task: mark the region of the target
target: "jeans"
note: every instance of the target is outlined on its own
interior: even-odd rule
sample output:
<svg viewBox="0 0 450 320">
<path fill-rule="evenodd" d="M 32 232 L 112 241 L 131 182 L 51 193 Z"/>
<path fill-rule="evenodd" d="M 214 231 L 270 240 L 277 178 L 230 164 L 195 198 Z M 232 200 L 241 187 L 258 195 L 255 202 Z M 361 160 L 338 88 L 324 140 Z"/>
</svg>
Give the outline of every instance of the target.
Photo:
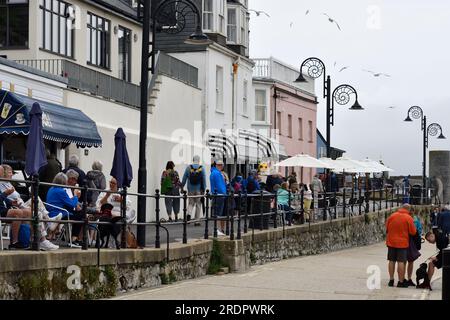
<svg viewBox="0 0 450 320">
<path fill-rule="evenodd" d="M 172 213 L 172 209 L 176 216 L 179 214 L 180 210 L 180 198 L 165 198 L 166 211 L 168 216 L 171 217 Z M 172 196 L 179 196 L 180 194 L 178 189 L 174 189 L 176 190 L 172 190 L 165 195 Z"/>
<path fill-rule="evenodd" d="M 203 200 L 199 197 L 195 197 L 197 198 L 189 198 L 188 201 L 188 211 L 191 216 L 191 218 L 196 219 L 200 219 L 202 216 L 202 212 L 203 210 L 201 200 Z M 202 192 L 189 192 L 188 196 L 199 196 L 203 194 Z M 195 210 L 195 214 L 194 216 L 194 212 Z"/>
</svg>

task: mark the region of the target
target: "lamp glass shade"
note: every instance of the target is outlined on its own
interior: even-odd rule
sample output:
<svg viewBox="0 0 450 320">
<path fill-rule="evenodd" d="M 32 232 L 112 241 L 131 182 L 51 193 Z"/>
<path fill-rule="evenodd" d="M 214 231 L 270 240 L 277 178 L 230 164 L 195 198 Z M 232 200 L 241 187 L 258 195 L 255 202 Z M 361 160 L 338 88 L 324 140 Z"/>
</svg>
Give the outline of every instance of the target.
<svg viewBox="0 0 450 320">
<path fill-rule="evenodd" d="M 436 139 L 446 139 L 446 137 L 441 133 L 439 137 Z"/>
<path fill-rule="evenodd" d="M 364 109 L 359 103 L 357 99 L 354 104 L 351 108 L 348 109 L 352 110 L 364 110 Z"/>
<path fill-rule="evenodd" d="M 299 83 L 307 82 L 308 81 L 304 78 L 302 73 L 300 73 L 298 77 L 294 82 Z"/>
<path fill-rule="evenodd" d="M 408 122 L 412 122 L 412 120 L 409 115 L 408 115 L 406 119 L 404 121 Z"/>
</svg>

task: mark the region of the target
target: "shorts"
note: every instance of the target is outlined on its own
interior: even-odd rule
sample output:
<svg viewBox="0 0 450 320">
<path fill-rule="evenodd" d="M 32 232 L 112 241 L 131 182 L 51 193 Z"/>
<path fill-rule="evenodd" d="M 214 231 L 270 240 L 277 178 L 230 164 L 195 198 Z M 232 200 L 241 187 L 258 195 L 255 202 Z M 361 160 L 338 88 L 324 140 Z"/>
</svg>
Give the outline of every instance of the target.
<svg viewBox="0 0 450 320">
<path fill-rule="evenodd" d="M 407 248 L 396 248 L 388 247 L 388 252 L 387 259 L 388 261 L 399 262 L 406 262 L 407 260 Z"/>
<path fill-rule="evenodd" d="M 441 252 L 436 256 L 436 260 L 434 261 L 433 262 L 434 266 L 438 269 L 442 268 L 442 252 Z"/>
<path fill-rule="evenodd" d="M 226 216 L 225 205 L 225 197 L 220 196 L 213 198 L 213 207 L 212 216 L 218 216 L 216 217 Z"/>
</svg>

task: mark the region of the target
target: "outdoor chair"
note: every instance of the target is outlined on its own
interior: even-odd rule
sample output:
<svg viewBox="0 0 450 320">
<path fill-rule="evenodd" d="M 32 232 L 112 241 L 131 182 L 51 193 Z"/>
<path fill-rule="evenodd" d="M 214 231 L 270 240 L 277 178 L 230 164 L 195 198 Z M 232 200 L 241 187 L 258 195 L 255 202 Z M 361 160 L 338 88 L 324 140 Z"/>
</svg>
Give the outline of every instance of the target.
<svg viewBox="0 0 450 320">
<path fill-rule="evenodd" d="M 65 242 L 68 247 L 72 247 L 72 239 L 71 224 L 69 223 L 65 223 L 67 224 L 63 224 L 60 230 L 58 237 L 54 240 L 59 244 L 57 245 L 61 245 L 61 243 Z M 70 220 L 70 215 L 69 211 L 63 208 L 49 204 L 44 202 L 45 207 L 50 207 L 55 208 L 59 210 L 63 213 L 67 213 L 67 220 Z"/>
<path fill-rule="evenodd" d="M 338 198 L 334 197 L 332 197 L 328 199 L 328 212 L 331 217 L 333 215 L 335 219 L 337 218 L 334 213 L 335 207 L 336 209 L 336 213 L 338 216 L 337 209 L 337 208 L 339 204 Z"/>
<path fill-rule="evenodd" d="M 285 223 L 286 219 L 286 212 L 281 204 L 278 204 L 277 207 L 278 211 L 277 209 L 278 214 L 276 214 L 275 218 L 277 222 L 277 226 L 281 226 Z"/>
</svg>

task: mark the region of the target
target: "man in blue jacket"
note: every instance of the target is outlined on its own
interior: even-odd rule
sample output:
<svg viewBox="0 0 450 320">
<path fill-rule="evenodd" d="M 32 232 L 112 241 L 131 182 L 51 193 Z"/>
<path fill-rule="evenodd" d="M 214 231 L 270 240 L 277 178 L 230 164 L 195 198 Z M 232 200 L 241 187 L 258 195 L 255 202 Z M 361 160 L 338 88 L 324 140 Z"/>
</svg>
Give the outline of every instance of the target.
<svg viewBox="0 0 450 320">
<path fill-rule="evenodd" d="M 226 185 L 224 177 L 222 173 L 224 165 L 223 161 L 217 160 L 214 167 L 214 164 L 211 169 L 210 180 L 211 192 L 214 196 L 213 201 L 213 215 L 219 217 L 225 216 L 224 208 L 227 191 Z M 225 224 L 225 220 L 219 220 L 219 226 L 218 235 L 224 235 Z"/>
<path fill-rule="evenodd" d="M 437 225 L 438 227 L 445 235 L 449 235 L 450 233 L 450 205 L 446 205 L 443 210 L 443 211 L 440 212 L 437 217 Z"/>
<path fill-rule="evenodd" d="M 204 167 L 200 165 L 200 157 L 197 155 L 193 157 L 193 163 L 186 168 L 183 176 L 182 183 L 182 188 L 184 188 L 187 182 L 187 190 L 189 196 L 199 196 L 204 194 L 206 186 L 206 180 Z M 189 198 L 188 205 L 188 219 L 194 215 L 194 209 L 195 211 L 195 219 L 197 220 L 201 218 L 201 211 L 202 209 L 201 198 L 197 197 Z M 200 225 L 200 222 L 195 223 L 196 226 Z"/>
</svg>

